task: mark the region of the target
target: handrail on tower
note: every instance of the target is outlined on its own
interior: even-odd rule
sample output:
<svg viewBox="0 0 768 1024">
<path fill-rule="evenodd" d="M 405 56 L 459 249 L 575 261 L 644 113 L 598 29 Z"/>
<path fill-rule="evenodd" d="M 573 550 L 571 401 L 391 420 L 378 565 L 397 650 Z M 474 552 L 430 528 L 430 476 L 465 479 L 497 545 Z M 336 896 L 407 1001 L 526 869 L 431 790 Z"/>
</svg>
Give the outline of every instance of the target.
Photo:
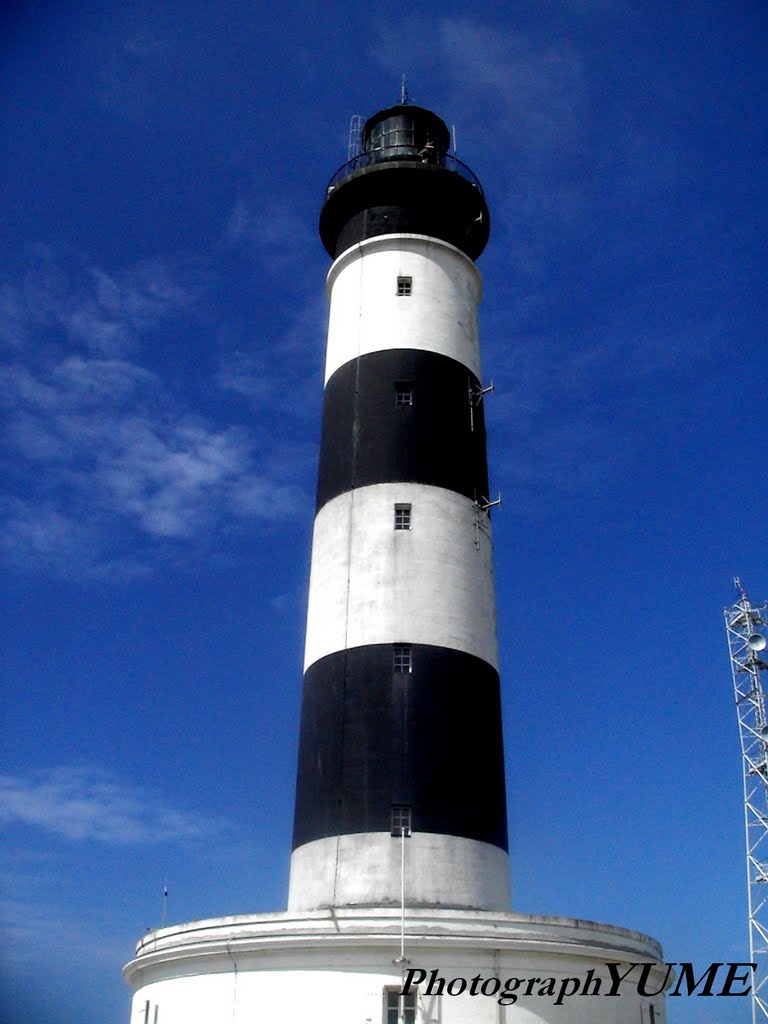
<svg viewBox="0 0 768 1024">
<path fill-rule="evenodd" d="M 358 115 L 351 116 L 349 131 L 347 159 L 332 177 L 326 189 L 326 196 L 344 179 L 372 165 L 385 165 L 406 162 L 431 165 L 456 172 L 482 192 L 479 180 L 471 169 L 456 158 L 456 127 L 449 129 L 443 121 L 429 110 L 409 104 L 404 78 L 400 104 L 381 111 L 366 121 Z"/>
</svg>

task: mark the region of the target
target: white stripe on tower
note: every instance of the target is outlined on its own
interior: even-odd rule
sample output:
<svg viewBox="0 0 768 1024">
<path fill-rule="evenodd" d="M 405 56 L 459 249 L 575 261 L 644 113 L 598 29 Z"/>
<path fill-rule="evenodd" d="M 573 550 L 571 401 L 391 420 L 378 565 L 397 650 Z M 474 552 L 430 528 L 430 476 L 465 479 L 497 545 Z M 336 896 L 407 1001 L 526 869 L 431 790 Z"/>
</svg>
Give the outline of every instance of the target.
<svg viewBox="0 0 768 1024">
<path fill-rule="evenodd" d="M 477 512 L 471 499 L 446 489 L 418 483 L 382 483 L 345 492 L 325 504 L 317 514 L 314 529 L 304 669 L 329 654 L 351 647 L 408 642 L 464 651 L 498 668 L 491 542 L 488 522 L 483 518 L 482 529 L 476 529 Z M 394 509 L 406 503 L 411 508 L 410 529 L 394 529 Z"/>
<path fill-rule="evenodd" d="M 443 354 L 464 364 L 475 377 L 480 378 L 480 357 L 477 324 L 477 309 L 482 293 L 481 278 L 473 262 L 459 249 L 439 239 L 416 235 L 385 235 L 362 241 L 342 254 L 331 267 L 327 280 L 330 307 L 325 372 L 325 382 L 348 360 L 376 351 L 398 348 L 424 350 Z M 396 279 L 411 277 L 412 290 L 407 302 L 397 295 Z"/>
<path fill-rule="evenodd" d="M 442 165 L 448 132 L 438 117 L 420 108 L 403 106 L 379 113 L 367 123 L 365 167 L 348 169 L 328 192 L 320 232 L 335 261 L 329 274 L 330 307 L 322 438 L 310 581 L 301 733 L 289 909 L 296 911 L 332 905 L 399 904 L 401 890 L 400 829 L 407 820 L 405 895 L 407 904 L 505 910 L 509 904 L 507 838 L 490 522 L 479 506 L 488 493 L 483 412 L 475 398 L 481 382 L 476 310 L 482 287 L 472 259 L 481 252 L 488 234 L 487 209 L 476 181 Z M 429 165 L 414 157 L 426 138 L 435 141 L 440 159 Z"/>
</svg>

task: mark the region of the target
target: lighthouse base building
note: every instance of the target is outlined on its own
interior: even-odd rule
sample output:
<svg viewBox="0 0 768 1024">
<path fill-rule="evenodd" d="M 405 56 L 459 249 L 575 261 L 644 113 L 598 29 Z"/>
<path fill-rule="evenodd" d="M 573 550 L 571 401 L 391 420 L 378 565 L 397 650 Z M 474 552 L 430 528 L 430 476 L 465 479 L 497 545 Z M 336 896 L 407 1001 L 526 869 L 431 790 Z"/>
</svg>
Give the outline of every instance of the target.
<svg viewBox="0 0 768 1024">
<path fill-rule="evenodd" d="M 217 918 L 156 930 L 144 936 L 124 974 L 134 993 L 131 1024 L 545 1024 L 655 1024 L 662 1021 L 666 969 L 658 943 L 639 933 L 585 921 L 510 912 L 508 841 L 488 474 L 477 310 L 482 284 L 475 264 L 489 237 L 489 211 L 478 178 L 449 152 L 450 133 L 433 112 L 404 103 L 376 113 L 362 128 L 362 149 L 330 179 L 320 219 L 320 236 L 333 262 L 328 277 L 329 314 L 322 430 L 309 588 L 293 845 L 287 913 Z"/>
<path fill-rule="evenodd" d="M 410 909 L 403 922 L 399 909 L 339 907 L 302 914 L 281 913 L 215 918 L 152 931 L 139 943 L 136 957 L 125 968 L 125 978 L 135 991 L 130 1024 L 354 1024 L 558 1024 L 661 1024 L 665 1019 L 663 994 L 667 971 L 658 942 L 637 932 L 583 920 L 518 914 L 437 909 Z M 642 967 L 629 965 L 653 964 L 643 977 Z"/>
</svg>

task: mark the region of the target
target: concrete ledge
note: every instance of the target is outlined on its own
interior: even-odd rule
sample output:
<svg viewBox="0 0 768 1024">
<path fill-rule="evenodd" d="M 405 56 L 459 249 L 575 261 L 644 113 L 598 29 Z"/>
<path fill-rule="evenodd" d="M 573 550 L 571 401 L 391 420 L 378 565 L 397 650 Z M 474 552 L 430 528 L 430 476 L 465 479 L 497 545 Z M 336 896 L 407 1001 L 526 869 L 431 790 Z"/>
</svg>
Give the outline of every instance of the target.
<svg viewBox="0 0 768 1024">
<path fill-rule="evenodd" d="M 400 911 L 395 908 L 361 908 L 332 908 L 300 914 L 276 913 L 206 919 L 152 931 L 138 941 L 135 958 L 124 967 L 125 980 L 133 987 L 173 964 L 178 968 L 184 961 L 191 975 L 212 969 L 212 960 L 223 958 L 222 969 L 231 970 L 234 955 L 320 951 L 326 962 L 340 951 L 396 945 L 400 935 Z M 660 944 L 645 934 L 616 926 L 578 919 L 509 913 L 424 909 L 407 909 L 405 921 L 406 942 L 410 950 L 455 946 L 491 949 L 513 953 L 545 953 L 585 959 L 661 961 L 663 956 Z M 207 961 L 207 967 L 201 968 L 200 960 Z"/>
</svg>

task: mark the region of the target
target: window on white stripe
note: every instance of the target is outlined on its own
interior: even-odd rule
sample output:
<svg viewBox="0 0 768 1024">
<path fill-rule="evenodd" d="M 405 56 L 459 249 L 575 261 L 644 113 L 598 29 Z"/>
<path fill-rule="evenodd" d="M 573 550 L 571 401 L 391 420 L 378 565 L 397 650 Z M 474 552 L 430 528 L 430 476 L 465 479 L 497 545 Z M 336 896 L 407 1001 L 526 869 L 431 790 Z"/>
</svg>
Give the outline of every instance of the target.
<svg viewBox="0 0 768 1024">
<path fill-rule="evenodd" d="M 397 288 L 396 293 L 398 297 L 409 296 L 412 294 L 412 276 L 397 276 Z"/>
<path fill-rule="evenodd" d="M 411 504 L 399 503 L 394 505 L 394 530 L 411 530 Z"/>
<path fill-rule="evenodd" d="M 414 991 L 410 991 L 407 995 L 402 995 L 400 987 L 389 987 L 384 990 L 384 1024 L 399 1024 L 401 1019 L 400 1014 L 402 1003 L 402 1024 L 415 1024 L 416 1018 L 416 1000 L 418 994 Z"/>
</svg>

